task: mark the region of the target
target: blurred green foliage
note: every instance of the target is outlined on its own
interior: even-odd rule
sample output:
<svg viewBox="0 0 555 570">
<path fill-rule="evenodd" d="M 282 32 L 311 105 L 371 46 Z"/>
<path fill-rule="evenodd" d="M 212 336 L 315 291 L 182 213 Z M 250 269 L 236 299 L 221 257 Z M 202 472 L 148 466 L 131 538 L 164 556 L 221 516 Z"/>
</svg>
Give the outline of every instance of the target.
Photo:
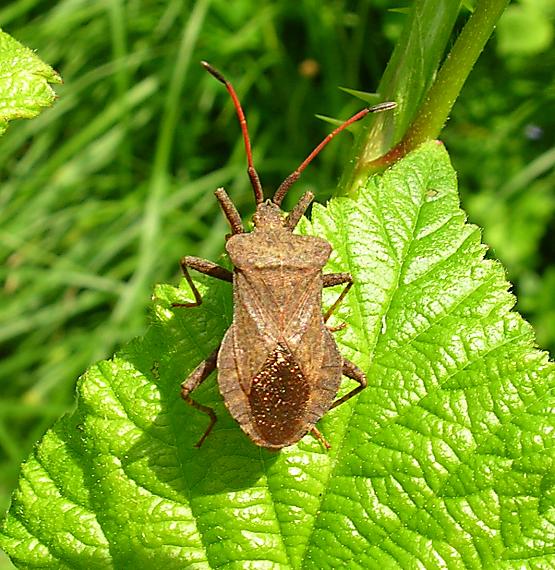
<svg viewBox="0 0 555 570">
<path fill-rule="evenodd" d="M 5 509 L 22 459 L 51 422 L 72 404 L 75 379 L 91 362 L 110 355 L 116 347 L 145 330 L 149 320 L 145 310 L 154 283 L 179 280 L 178 259 L 186 253 L 218 260 L 227 228 L 211 192 L 223 184 L 244 214 L 254 210 L 239 128 L 226 90 L 199 67 L 198 60 L 209 60 L 232 80 L 247 112 L 256 163 L 267 192 L 274 190 L 331 128 L 314 114 L 346 118 L 362 105 L 337 87 L 375 91 L 406 16 L 396 3 L 385 0 L 268 2 L 207 0 L 132 1 L 18 0 L 0 9 L 0 26 L 54 67 L 64 79 L 56 105 L 34 120 L 14 122 L 0 141 L 0 257 L 2 262 L 0 298 L 0 388 L 0 506 Z M 442 137 L 459 172 L 463 203 L 472 221 L 481 225 L 493 255 L 503 262 L 519 296 L 519 307 L 537 328 L 540 346 L 555 349 L 555 176 L 553 50 L 554 1 L 524 0 L 510 5 L 460 97 Z M 291 199 L 310 186 L 322 202 L 334 191 L 350 142 L 347 134 L 337 140 L 308 168 Z M 469 13 L 460 13 L 460 28 Z"/>
<path fill-rule="evenodd" d="M 535 326 L 539 347 L 555 352 L 555 155 L 555 75 L 555 54 L 553 36 L 555 21 L 555 0 L 521 0 L 510 5 L 500 20 L 495 38 L 478 62 L 457 103 L 442 138 L 446 143 L 459 176 L 463 205 L 471 220 L 484 228 L 484 241 L 491 247 L 490 255 L 502 260 L 518 299 L 517 308 Z"/>
</svg>

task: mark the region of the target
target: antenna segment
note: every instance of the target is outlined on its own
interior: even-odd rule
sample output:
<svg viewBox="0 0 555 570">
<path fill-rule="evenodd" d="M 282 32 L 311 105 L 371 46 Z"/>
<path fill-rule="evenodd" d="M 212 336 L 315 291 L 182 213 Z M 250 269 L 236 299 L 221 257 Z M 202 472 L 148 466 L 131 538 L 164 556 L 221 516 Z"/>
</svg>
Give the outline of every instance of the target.
<svg viewBox="0 0 555 570">
<path fill-rule="evenodd" d="M 264 201 L 263 191 L 260 180 L 253 163 L 252 152 L 250 140 L 245 116 L 237 95 L 232 85 L 220 72 L 205 61 L 201 61 L 201 65 L 212 75 L 219 81 L 224 84 L 232 99 L 239 120 L 245 146 L 248 164 L 248 173 L 254 192 L 256 203 L 259 204 Z"/>
</svg>

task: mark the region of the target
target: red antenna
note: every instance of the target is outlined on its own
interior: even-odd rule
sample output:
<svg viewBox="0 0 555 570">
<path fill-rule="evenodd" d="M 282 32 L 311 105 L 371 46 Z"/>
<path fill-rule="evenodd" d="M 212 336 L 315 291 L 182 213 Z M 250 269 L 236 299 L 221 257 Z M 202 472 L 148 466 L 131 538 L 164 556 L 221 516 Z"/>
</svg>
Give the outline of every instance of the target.
<svg viewBox="0 0 555 570">
<path fill-rule="evenodd" d="M 263 192 L 259 177 L 254 167 L 250 140 L 245 116 L 236 92 L 230 82 L 226 80 L 224 76 L 217 70 L 205 61 L 201 61 L 201 65 L 212 75 L 218 80 L 225 85 L 233 101 L 239 120 L 243 136 L 246 152 L 248 164 L 248 173 L 254 192 L 257 205 L 264 201 Z"/>
<path fill-rule="evenodd" d="M 369 113 L 379 112 L 392 109 L 396 107 L 396 102 L 384 102 L 369 108 L 363 109 L 337 127 L 334 131 L 327 135 L 322 141 L 299 166 L 299 167 L 284 180 L 278 188 L 273 197 L 273 202 L 279 206 L 290 188 L 299 178 L 303 171 L 323 148 L 340 132 L 353 123 L 363 118 Z"/>
</svg>

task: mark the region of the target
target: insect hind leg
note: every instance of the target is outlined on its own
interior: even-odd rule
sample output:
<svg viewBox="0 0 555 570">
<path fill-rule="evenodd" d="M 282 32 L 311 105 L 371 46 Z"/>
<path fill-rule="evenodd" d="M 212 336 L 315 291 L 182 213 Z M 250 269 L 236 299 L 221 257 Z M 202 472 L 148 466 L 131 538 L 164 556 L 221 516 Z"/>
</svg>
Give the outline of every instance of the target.
<svg viewBox="0 0 555 570">
<path fill-rule="evenodd" d="M 197 367 L 181 385 L 181 396 L 186 403 L 203 413 L 209 416 L 210 422 L 208 427 L 200 439 L 195 445 L 197 448 L 201 446 L 212 430 L 217 420 L 214 410 L 211 408 L 202 404 L 191 398 L 190 393 L 196 388 L 216 369 L 217 361 L 217 357 L 220 347 L 218 347 L 207 359 L 200 363 Z"/>
<path fill-rule="evenodd" d="M 350 361 L 344 358 L 342 370 L 342 374 L 358 382 L 360 386 L 358 386 L 342 397 L 337 400 L 331 405 L 330 410 L 346 402 L 367 387 L 367 378 L 363 371 Z"/>
<path fill-rule="evenodd" d="M 312 436 L 316 438 L 326 450 L 327 450 L 331 449 L 331 445 L 329 443 L 320 431 L 315 427 L 313 427 L 310 432 Z"/>
</svg>

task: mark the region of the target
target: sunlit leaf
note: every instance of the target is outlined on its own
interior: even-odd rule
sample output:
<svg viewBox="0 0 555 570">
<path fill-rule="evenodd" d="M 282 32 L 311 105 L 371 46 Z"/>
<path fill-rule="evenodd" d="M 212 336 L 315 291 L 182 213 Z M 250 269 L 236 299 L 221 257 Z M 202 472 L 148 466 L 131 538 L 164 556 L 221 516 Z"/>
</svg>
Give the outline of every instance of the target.
<svg viewBox="0 0 555 570">
<path fill-rule="evenodd" d="M 171 303 L 191 296 L 190 292 L 162 284 L 156 289 L 152 329 L 108 361 L 98 363 L 80 379 L 77 409 L 48 432 L 25 465 L 0 542 L 20 568 L 315 568 L 548 568 L 555 564 L 553 469 L 553 365 L 535 348 L 532 329 L 512 308 L 514 301 L 499 263 L 485 259 L 479 228 L 467 224 L 458 204 L 455 175 L 443 146 L 432 142 L 415 151 L 381 177 L 370 180 L 356 201 L 344 198 L 316 208 L 303 229 L 327 238 L 335 249 L 328 270 L 350 271 L 356 283 L 335 319 L 349 326 L 336 334 L 342 353 L 367 371 L 369 387 L 356 398 L 329 413 L 318 425 L 333 447 L 328 453 L 310 436 L 277 454 L 255 447 L 226 412 L 213 376 L 194 393 L 200 402 L 214 407 L 220 421 L 201 449 L 192 447 L 207 426 L 207 418 L 179 400 L 179 383 L 217 346 L 232 316 L 230 284 L 200 279 L 205 302 L 198 309 L 171 309 Z M 327 305 L 338 292 L 327 292 Z"/>
<path fill-rule="evenodd" d="M 0 29 L 0 135 L 6 130 L 8 121 L 19 118 L 31 118 L 39 114 L 41 108 L 51 105 L 55 98 L 55 93 L 49 83 L 60 83 L 62 78 L 49 66 L 41 61 L 31 50 L 25 47 Z"/>
</svg>

